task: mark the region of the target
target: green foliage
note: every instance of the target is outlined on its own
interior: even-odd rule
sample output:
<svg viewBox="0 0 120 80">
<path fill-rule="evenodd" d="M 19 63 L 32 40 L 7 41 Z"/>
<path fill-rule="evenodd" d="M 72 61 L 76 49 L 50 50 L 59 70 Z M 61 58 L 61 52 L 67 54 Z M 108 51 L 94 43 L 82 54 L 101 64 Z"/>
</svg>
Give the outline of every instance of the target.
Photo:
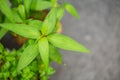
<svg viewBox="0 0 120 80">
<path fill-rule="evenodd" d="M 33 0 L 31 6 L 31 10 L 38 10 L 36 11 L 47 9 L 52 7 L 52 3 L 50 1 L 40 0 Z"/>
<path fill-rule="evenodd" d="M 51 60 L 56 62 L 60 64 L 62 63 L 62 56 L 56 47 L 54 47 L 51 43 L 49 46 L 49 52 L 50 58 Z"/>
<path fill-rule="evenodd" d="M 24 37 L 31 38 L 35 39 L 39 37 L 40 35 L 39 31 L 35 28 L 34 27 L 30 27 L 29 25 L 24 24 L 20 24 L 6 23 L 2 23 L 4 24 L 0 24 L 0 26 L 6 29 L 16 33 L 17 34 L 18 34 Z"/>
<path fill-rule="evenodd" d="M 49 46 L 48 41 L 46 37 L 42 38 L 41 38 L 38 43 L 39 50 L 41 58 L 46 68 L 46 70 L 47 70 L 49 63 Z"/>
<path fill-rule="evenodd" d="M 78 43 L 72 39 L 68 37 L 61 34 L 51 34 L 53 35 L 49 35 L 48 38 L 49 42 L 55 46 L 59 48 L 61 48 L 67 50 L 77 51 L 80 52 L 89 53 L 90 51 L 82 45 Z"/>
<path fill-rule="evenodd" d="M 0 10 L 11 22 L 15 22 L 14 17 L 12 13 L 11 7 L 10 9 L 8 2 L 6 1 L 8 0 L 0 0 Z"/>
<path fill-rule="evenodd" d="M 1 29 L 0 30 L 0 39 L 5 35 L 8 30 L 3 28 Z"/>
<path fill-rule="evenodd" d="M 64 9 L 63 7 L 59 7 L 57 11 L 57 19 L 60 21 L 64 15 L 65 10 Z"/>
<path fill-rule="evenodd" d="M 18 12 L 22 19 L 26 19 L 25 9 L 23 5 L 19 5 L 18 8 Z"/>
<path fill-rule="evenodd" d="M 65 9 L 73 16 L 77 18 L 79 18 L 79 16 L 76 10 L 71 4 L 67 3 L 65 5 Z"/>
<path fill-rule="evenodd" d="M 62 34 L 58 34 L 59 25 L 58 24 L 64 15 L 65 10 L 66 10 L 72 15 L 77 18 L 79 17 L 79 16 L 76 10 L 72 5 L 68 3 L 64 3 L 64 1 L 61 5 L 57 0 L 10 0 L 11 4 L 11 6 L 10 7 L 7 1 L 8 0 L 0 0 L 0 38 L 1 40 L 8 31 L 10 35 L 11 34 L 16 38 L 17 42 L 22 41 L 21 47 L 17 50 L 12 49 L 14 50 L 8 51 L 0 42 L 0 80 L 48 80 L 51 75 L 55 73 L 55 70 L 49 64 L 53 61 L 62 64 L 62 56 L 57 48 L 85 53 L 89 53 L 90 51 L 85 47 L 71 38 L 66 36 Z"/>
<path fill-rule="evenodd" d="M 31 14 L 29 14 L 30 8 L 30 7 L 32 3 L 33 0 L 23 0 L 24 2 L 25 9 L 28 16 Z"/>
<path fill-rule="evenodd" d="M 37 45 L 35 44 L 30 44 L 30 45 L 26 47 L 22 53 L 21 57 L 19 61 L 17 70 L 19 71 L 25 67 L 33 61 L 38 54 L 38 52 Z"/>
<path fill-rule="evenodd" d="M 56 22 L 56 8 L 52 8 L 51 10 L 46 17 L 44 23 L 43 21 L 42 29 L 41 30 L 43 35 L 46 35 L 52 32 L 55 26 Z"/>
</svg>

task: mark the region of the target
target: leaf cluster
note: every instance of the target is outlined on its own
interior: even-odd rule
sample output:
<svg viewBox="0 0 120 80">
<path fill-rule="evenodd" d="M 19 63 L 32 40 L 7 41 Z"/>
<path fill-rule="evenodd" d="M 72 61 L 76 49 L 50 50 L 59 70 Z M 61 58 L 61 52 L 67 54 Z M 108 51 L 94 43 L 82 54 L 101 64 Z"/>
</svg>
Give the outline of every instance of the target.
<svg viewBox="0 0 120 80">
<path fill-rule="evenodd" d="M 68 50 L 86 53 L 87 53 L 91 52 L 85 47 L 81 44 L 69 37 L 59 33 L 59 26 L 58 24 L 64 15 L 65 10 L 69 12 L 69 13 L 77 18 L 79 18 L 79 16 L 77 12 L 74 7 L 70 4 L 66 2 L 62 3 L 60 3 L 56 0 L 10 0 L 11 6 L 9 4 L 7 1 L 8 0 L 0 0 L 0 28 L 0 39 L 4 38 L 3 37 L 8 31 L 19 36 L 19 37 L 23 37 L 27 38 L 27 40 L 22 47 L 18 50 L 14 52 L 16 57 L 18 57 L 18 64 L 16 58 L 11 62 L 13 63 L 7 62 L 4 64 L 8 66 L 7 70 L 9 70 L 9 67 L 14 63 L 15 69 L 13 69 L 13 71 L 15 70 L 15 74 L 18 74 L 22 72 L 22 74 L 23 80 L 26 78 L 29 79 L 31 79 L 34 74 L 35 76 L 36 71 L 40 71 L 37 73 L 40 74 L 40 79 L 43 80 L 47 80 L 51 74 L 52 74 L 55 72 L 51 66 L 50 68 L 50 62 L 53 61 L 60 63 L 62 63 L 62 57 L 58 49 L 59 48 L 63 49 Z M 2 52 L 2 48 L 4 47 L 0 47 L 1 54 L 4 54 L 4 52 Z M 7 77 L 10 76 L 11 73 L 6 73 Z M 8 56 L 4 55 L 2 56 L 6 57 Z M 32 69 L 36 69 L 32 71 L 31 72 Z M 28 73 L 31 73 L 29 76 Z M 8 61 L 10 60 L 6 60 L 4 61 Z M 11 76 L 15 76 L 13 75 L 11 75 Z M 19 56 L 17 55 L 20 54 Z"/>
</svg>

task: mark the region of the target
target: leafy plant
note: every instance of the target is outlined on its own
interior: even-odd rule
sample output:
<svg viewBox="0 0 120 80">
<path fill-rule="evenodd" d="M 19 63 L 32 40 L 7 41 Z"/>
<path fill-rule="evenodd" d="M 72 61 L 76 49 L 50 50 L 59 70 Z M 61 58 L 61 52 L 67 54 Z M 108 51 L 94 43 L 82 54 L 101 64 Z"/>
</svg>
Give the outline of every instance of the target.
<svg viewBox="0 0 120 80">
<path fill-rule="evenodd" d="M 46 80 L 56 71 L 50 66 L 50 62 L 53 61 L 60 63 L 62 63 L 62 57 L 58 49 L 59 48 L 67 50 L 75 51 L 80 52 L 89 53 L 90 51 L 81 44 L 77 42 L 71 38 L 59 33 L 60 25 L 58 25 L 64 14 L 64 11 L 67 10 L 71 15 L 77 17 L 75 18 L 79 18 L 79 16 L 77 12 L 73 6 L 70 3 L 64 2 L 59 3 L 57 0 L 10 0 L 11 6 L 9 6 L 9 3 L 5 0 L 0 0 L 0 39 L 2 39 L 8 31 L 13 35 L 17 35 L 19 39 L 24 38 L 26 38 L 26 40 L 22 46 L 22 47 L 17 50 L 7 51 L 0 43 L 0 66 L 1 64 L 0 71 L 0 79 L 5 79 L 16 80 L 20 79 L 21 80 L 30 80 L 30 79 L 34 80 L 38 80 L 38 79 L 42 80 Z"/>
</svg>

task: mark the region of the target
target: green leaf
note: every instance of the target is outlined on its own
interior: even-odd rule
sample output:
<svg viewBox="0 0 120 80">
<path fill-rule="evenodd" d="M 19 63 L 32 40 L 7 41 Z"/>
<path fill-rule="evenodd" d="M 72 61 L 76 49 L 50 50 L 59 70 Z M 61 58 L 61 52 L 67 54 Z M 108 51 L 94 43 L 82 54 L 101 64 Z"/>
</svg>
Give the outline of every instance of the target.
<svg viewBox="0 0 120 80">
<path fill-rule="evenodd" d="M 77 18 L 79 18 L 80 17 L 77 11 L 74 7 L 75 6 L 70 5 L 72 4 L 66 3 L 65 5 L 65 9 L 73 16 Z"/>
<path fill-rule="evenodd" d="M 22 54 L 18 63 L 18 65 L 17 70 L 20 71 L 21 70 L 31 63 L 35 58 L 38 54 L 39 53 L 37 44 L 32 44 L 30 45 L 26 48 L 25 48 L 23 53 Z"/>
<path fill-rule="evenodd" d="M 34 27 L 39 30 L 41 29 L 43 22 L 39 20 L 28 20 L 28 24 L 32 27 Z"/>
<path fill-rule="evenodd" d="M 49 35 L 48 38 L 49 42 L 53 44 L 55 46 L 59 48 L 61 48 L 67 50 L 77 51 L 80 52 L 89 53 L 90 51 L 82 45 L 77 42 L 74 40 L 68 37 L 61 34 L 51 34 L 53 35 Z"/>
<path fill-rule="evenodd" d="M 24 37 L 36 39 L 37 38 L 41 35 L 40 34 L 38 30 L 34 28 L 29 26 L 29 25 L 24 24 L 20 24 L 6 23 L 2 23 L 4 24 L 0 24 L 0 27 L 2 27 L 13 32 L 15 32 L 15 33 L 20 35 Z"/>
<path fill-rule="evenodd" d="M 56 0 L 49 0 L 53 3 L 56 3 L 58 1 Z"/>
<path fill-rule="evenodd" d="M 24 6 L 23 5 L 19 5 L 18 7 L 18 11 L 22 19 L 26 19 L 26 15 Z"/>
<path fill-rule="evenodd" d="M 4 49 L 3 45 L 0 43 L 0 52 L 1 54 Z"/>
<path fill-rule="evenodd" d="M 0 0 L 0 10 L 11 22 L 15 22 L 14 17 L 14 15 L 13 15 L 9 5 L 7 1 L 8 0 Z"/>
<path fill-rule="evenodd" d="M 1 28 L 0 31 L 0 39 L 2 39 L 2 37 L 6 34 L 8 30 L 7 30 L 3 28 Z"/>
<path fill-rule="evenodd" d="M 49 76 L 54 74 L 56 71 L 53 69 L 55 68 L 53 68 L 50 66 L 49 66 L 47 71 L 47 75 L 49 75 Z"/>
<path fill-rule="evenodd" d="M 49 62 L 49 46 L 48 41 L 46 37 L 44 37 L 40 39 L 38 43 L 40 55 L 42 60 L 44 64 L 46 69 L 48 68 Z"/>
<path fill-rule="evenodd" d="M 57 19 L 60 21 L 64 15 L 64 11 L 65 12 L 63 7 L 59 7 L 61 8 L 58 8 L 57 15 Z"/>
<path fill-rule="evenodd" d="M 23 21 L 19 15 L 16 8 L 12 9 L 12 11 L 14 16 L 15 22 L 20 23 L 24 22 Z"/>
<path fill-rule="evenodd" d="M 24 2 L 24 4 L 26 12 L 28 15 L 29 16 L 30 7 L 33 0 L 23 0 Z"/>
<path fill-rule="evenodd" d="M 37 10 L 38 11 L 50 8 L 52 7 L 52 3 L 49 1 L 37 0 L 33 0 L 31 6 L 31 10 Z"/>
<path fill-rule="evenodd" d="M 62 63 L 62 56 L 56 47 L 55 47 L 51 44 L 49 47 L 49 51 L 50 59 L 60 64 Z"/>
<path fill-rule="evenodd" d="M 56 21 L 57 15 L 56 17 L 57 13 L 56 8 L 52 8 L 52 9 L 48 14 L 46 17 L 44 22 L 43 23 L 41 31 L 42 31 L 42 34 L 48 34 L 52 32 L 55 27 Z"/>
<path fill-rule="evenodd" d="M 3 15 L 0 11 L 0 23 L 3 22 Z"/>
</svg>

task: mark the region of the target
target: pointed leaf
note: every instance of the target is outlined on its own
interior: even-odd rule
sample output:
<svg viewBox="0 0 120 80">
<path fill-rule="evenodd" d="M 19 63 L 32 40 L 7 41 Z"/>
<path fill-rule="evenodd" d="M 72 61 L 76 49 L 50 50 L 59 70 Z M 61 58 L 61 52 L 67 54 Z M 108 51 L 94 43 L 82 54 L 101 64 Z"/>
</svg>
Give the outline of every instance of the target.
<svg viewBox="0 0 120 80">
<path fill-rule="evenodd" d="M 24 24 L 20 24 L 6 23 L 2 23 L 4 24 L 0 24 L 0 27 L 2 27 L 13 32 L 15 32 L 15 33 L 20 35 L 24 37 L 36 39 L 37 38 L 41 35 L 40 34 L 38 30 L 34 28 L 29 26 L 29 25 Z"/>
<path fill-rule="evenodd" d="M 40 55 L 43 62 L 47 70 L 49 63 L 49 47 L 48 42 L 46 37 L 44 37 L 40 39 L 38 43 Z"/>
<path fill-rule="evenodd" d="M 24 50 L 22 54 L 18 63 L 18 65 L 17 70 L 20 71 L 21 70 L 31 63 L 35 58 L 38 54 L 39 53 L 37 44 L 32 44 L 30 45 L 26 48 Z"/>
<path fill-rule="evenodd" d="M 50 43 L 51 43 L 55 46 L 59 48 L 61 48 L 67 50 L 77 51 L 80 52 L 89 53 L 90 51 L 82 45 L 78 43 L 72 39 L 68 37 L 61 34 L 51 34 L 53 35 L 49 35 L 48 39 Z"/>
<path fill-rule="evenodd" d="M 56 47 L 55 47 L 51 44 L 49 47 L 49 51 L 50 59 L 60 64 L 61 62 L 62 64 L 62 56 Z"/>
<path fill-rule="evenodd" d="M 49 1 L 37 0 L 33 0 L 31 6 L 31 10 L 37 10 L 38 11 L 50 8 L 52 7 L 52 3 Z"/>
<path fill-rule="evenodd" d="M 55 27 L 56 21 L 56 17 L 57 13 L 56 8 L 52 8 L 52 10 L 50 11 L 45 19 L 44 23 L 43 21 L 42 29 L 41 30 L 43 34 L 48 34 L 52 32 Z"/>
<path fill-rule="evenodd" d="M 10 8 L 9 4 L 8 4 L 7 0 L 0 0 L 0 10 L 11 22 L 15 22 L 14 17 Z"/>
<path fill-rule="evenodd" d="M 32 2 L 32 0 L 23 0 L 24 2 L 24 4 L 26 12 L 28 15 L 29 16 L 30 7 Z"/>
<path fill-rule="evenodd" d="M 25 9 L 23 5 L 22 4 L 18 6 L 18 11 L 22 19 L 26 19 Z"/>
<path fill-rule="evenodd" d="M 66 3 L 65 5 L 65 9 L 73 16 L 77 18 L 79 18 L 79 15 L 77 11 L 74 7 L 75 6 L 70 5 L 72 4 Z"/>
</svg>

